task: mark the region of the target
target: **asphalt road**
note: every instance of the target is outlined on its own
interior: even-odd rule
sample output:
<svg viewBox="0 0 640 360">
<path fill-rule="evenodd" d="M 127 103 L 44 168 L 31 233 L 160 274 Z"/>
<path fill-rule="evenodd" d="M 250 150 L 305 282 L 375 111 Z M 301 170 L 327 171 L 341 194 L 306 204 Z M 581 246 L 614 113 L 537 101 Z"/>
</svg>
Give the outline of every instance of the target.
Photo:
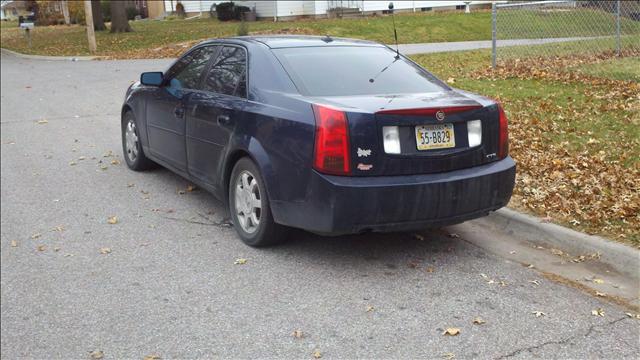
<svg viewBox="0 0 640 360">
<path fill-rule="evenodd" d="M 545 278 L 538 271 L 494 255 L 460 237 L 450 236 L 447 229 L 410 234 L 382 234 L 326 238 L 300 232 L 286 245 L 259 250 L 244 246 L 224 223 L 225 211 L 212 196 L 201 190 L 181 193 L 190 183 L 164 169 L 140 174 L 127 169 L 122 160 L 118 114 L 126 86 L 143 71 L 163 70 L 167 61 L 40 61 L 1 56 L 1 358 L 88 358 L 91 351 L 102 351 L 105 358 L 140 358 L 154 353 L 164 358 L 312 358 L 316 350 L 325 358 L 439 358 L 453 355 L 457 358 L 636 358 L 640 352 L 638 320 L 626 317 L 627 310 Z M 446 328 L 460 328 L 458 336 L 443 336 Z M 238 257 L 248 259 L 245 265 L 233 265 Z M 291 335 L 297 328 L 305 335 L 299 339 Z M 478 326 L 472 322 L 478 316 L 487 322 Z M 116 225 L 107 223 L 111 216 L 118 216 Z M 590 314 L 601 307 L 604 317 Z"/>
</svg>

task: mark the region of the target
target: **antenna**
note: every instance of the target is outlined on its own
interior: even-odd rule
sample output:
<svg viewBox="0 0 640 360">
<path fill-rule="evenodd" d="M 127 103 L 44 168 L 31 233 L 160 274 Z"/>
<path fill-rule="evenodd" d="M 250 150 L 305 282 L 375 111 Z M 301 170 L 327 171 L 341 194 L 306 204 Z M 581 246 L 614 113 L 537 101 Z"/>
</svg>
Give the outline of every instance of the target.
<svg viewBox="0 0 640 360">
<path fill-rule="evenodd" d="M 393 2 L 390 2 L 388 6 L 389 11 L 390 10 L 392 18 L 393 24 L 394 35 L 396 47 L 396 51 L 397 55 L 396 54 L 396 59 L 399 59 L 400 57 L 398 43 L 397 31 L 396 30 L 394 14 L 393 10 L 394 8 Z"/>
</svg>

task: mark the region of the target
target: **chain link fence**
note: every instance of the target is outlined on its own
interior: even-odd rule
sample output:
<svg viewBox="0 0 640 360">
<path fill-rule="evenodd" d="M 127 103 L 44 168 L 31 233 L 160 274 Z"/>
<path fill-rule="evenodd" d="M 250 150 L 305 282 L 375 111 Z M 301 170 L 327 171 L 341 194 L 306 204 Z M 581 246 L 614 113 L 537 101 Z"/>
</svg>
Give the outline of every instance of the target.
<svg viewBox="0 0 640 360">
<path fill-rule="evenodd" d="M 620 55 L 625 54 L 638 54 L 640 50 L 640 0 L 630 0 L 626 1 L 552 1 L 510 2 L 492 5 L 492 67 L 503 61 L 516 58 L 562 56 L 578 54 L 597 54 L 608 53 Z"/>
</svg>

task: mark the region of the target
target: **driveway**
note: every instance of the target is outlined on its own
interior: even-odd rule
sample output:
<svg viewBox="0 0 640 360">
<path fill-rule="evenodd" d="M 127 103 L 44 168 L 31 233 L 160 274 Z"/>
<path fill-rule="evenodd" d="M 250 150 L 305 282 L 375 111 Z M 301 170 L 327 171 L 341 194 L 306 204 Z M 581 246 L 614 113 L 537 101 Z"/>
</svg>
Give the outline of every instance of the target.
<svg viewBox="0 0 640 360">
<path fill-rule="evenodd" d="M 533 268 L 491 254 L 449 230 L 326 238 L 298 231 L 288 244 L 258 251 L 242 244 L 226 221 L 226 214 L 219 202 L 203 190 L 187 191 L 189 182 L 163 169 L 140 174 L 126 169 L 121 154 L 119 111 L 126 87 L 144 71 L 163 70 L 168 61 L 44 61 L 1 56 L 1 358 L 90 358 L 90 352 L 101 351 L 105 358 L 141 358 L 154 353 L 164 358 L 312 358 L 315 353 L 323 358 L 494 358 L 520 357 L 565 358 L 636 358 L 640 352 L 638 320 L 625 316 L 626 309 L 548 279 Z M 442 335 L 448 327 L 461 329 L 457 336 Z M 296 330 L 303 332 L 300 339 L 291 335 Z M 483 318 L 484 324 L 474 324 L 474 318 Z M 109 217 L 118 217 L 115 225 L 108 222 Z M 604 316 L 591 315 L 599 308 Z M 242 257 L 246 264 L 233 264 Z"/>
</svg>

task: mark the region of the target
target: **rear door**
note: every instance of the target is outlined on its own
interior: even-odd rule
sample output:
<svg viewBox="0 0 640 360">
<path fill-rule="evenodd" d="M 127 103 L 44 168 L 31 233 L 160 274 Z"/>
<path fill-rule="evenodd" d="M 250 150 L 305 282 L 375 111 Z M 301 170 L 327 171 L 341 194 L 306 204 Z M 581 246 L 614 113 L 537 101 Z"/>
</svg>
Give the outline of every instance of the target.
<svg viewBox="0 0 640 360">
<path fill-rule="evenodd" d="M 245 48 L 237 45 L 223 45 L 210 65 L 201 85 L 201 91 L 193 93 L 189 100 L 186 122 L 186 143 L 188 162 L 188 170 L 191 175 L 215 187 L 219 185 L 218 181 L 224 157 L 231 134 L 238 121 L 243 117 L 243 110 L 247 102 L 247 52 Z"/>
<path fill-rule="evenodd" d="M 176 62 L 165 75 L 165 84 L 154 91 L 147 99 L 146 116 L 150 150 L 153 155 L 168 163 L 179 170 L 185 171 L 187 161 L 185 145 L 185 110 L 189 98 L 198 86 L 203 73 L 211 57 L 216 50 L 214 46 L 206 46 L 194 49 Z"/>
</svg>

